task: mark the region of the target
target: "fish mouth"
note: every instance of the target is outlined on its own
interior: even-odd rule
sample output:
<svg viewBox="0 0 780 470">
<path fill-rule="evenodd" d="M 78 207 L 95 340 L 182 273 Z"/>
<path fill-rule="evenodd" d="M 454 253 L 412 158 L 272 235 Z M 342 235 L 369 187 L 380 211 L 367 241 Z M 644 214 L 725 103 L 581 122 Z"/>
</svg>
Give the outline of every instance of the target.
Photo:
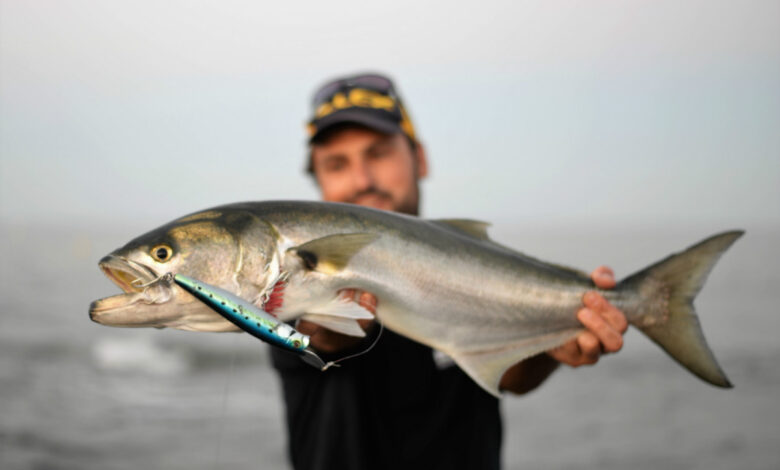
<svg viewBox="0 0 780 470">
<path fill-rule="evenodd" d="M 141 328 L 145 327 L 164 328 L 169 327 L 193 331 L 237 331 L 237 327 L 188 294 L 180 295 L 183 291 L 172 281 L 170 276 L 161 276 L 152 269 L 142 264 L 121 256 L 110 254 L 99 261 L 98 266 L 110 280 L 122 289 L 123 293 L 93 301 L 89 307 L 89 316 L 92 321 L 105 326 L 129 328 Z"/>
<path fill-rule="evenodd" d="M 132 327 L 163 327 L 174 313 L 164 308 L 158 308 L 163 304 L 170 304 L 174 296 L 174 287 L 168 277 L 161 277 L 152 269 L 142 264 L 121 256 L 113 255 L 108 255 L 97 263 L 106 276 L 122 289 L 124 293 L 97 300 L 92 302 L 89 309 L 89 316 L 92 321 L 109 326 Z"/>
<path fill-rule="evenodd" d="M 159 276 L 150 268 L 142 264 L 120 256 L 109 254 L 100 260 L 98 264 L 100 268 L 106 276 L 121 288 L 125 293 L 142 293 L 145 285 L 156 280 Z"/>
</svg>

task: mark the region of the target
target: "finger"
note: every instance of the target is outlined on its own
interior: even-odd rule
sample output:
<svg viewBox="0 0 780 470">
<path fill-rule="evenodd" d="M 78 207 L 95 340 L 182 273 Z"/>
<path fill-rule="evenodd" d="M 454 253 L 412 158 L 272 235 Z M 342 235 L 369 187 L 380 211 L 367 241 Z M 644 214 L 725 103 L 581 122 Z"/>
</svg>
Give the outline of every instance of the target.
<svg viewBox="0 0 780 470">
<path fill-rule="evenodd" d="M 606 266 L 600 266 L 594 270 L 591 274 L 591 278 L 596 286 L 603 289 L 609 289 L 613 288 L 616 284 L 614 277 L 614 273 L 612 269 Z"/>
<path fill-rule="evenodd" d="M 359 323 L 358 324 L 367 334 L 376 323 L 375 320 L 371 319 L 361 319 L 359 320 L 355 320 Z"/>
<path fill-rule="evenodd" d="M 339 293 L 340 297 L 344 299 L 352 300 L 353 301 L 355 300 L 355 296 L 357 291 L 354 289 L 342 289 Z"/>
<path fill-rule="evenodd" d="M 357 291 L 358 304 L 360 305 L 371 313 L 375 315 L 376 311 L 377 299 L 373 294 L 367 292 L 361 291 Z M 368 332 L 375 323 L 374 319 L 365 319 L 363 320 L 358 320 L 358 323 L 364 331 Z"/>
<path fill-rule="evenodd" d="M 598 360 L 601 353 L 601 344 L 598 338 L 593 334 L 586 331 L 577 336 L 577 341 L 581 354 L 581 363 L 588 364 L 595 364 Z"/>
<path fill-rule="evenodd" d="M 320 327 L 310 336 L 310 344 L 317 350 L 326 353 L 334 353 L 356 344 L 362 339 L 360 338 L 344 335 L 333 331 L 326 328 Z"/>
<path fill-rule="evenodd" d="M 548 351 L 548 355 L 560 362 L 575 367 L 580 365 L 581 352 L 575 338 L 554 349 Z"/>
<path fill-rule="evenodd" d="M 315 323 L 303 320 L 298 320 L 295 325 L 295 329 L 299 332 L 306 335 L 311 336 L 317 332 L 321 327 Z"/>
<path fill-rule="evenodd" d="M 602 316 L 612 328 L 622 334 L 627 330 L 628 324 L 624 314 L 605 299 L 602 295 L 595 291 L 587 291 L 583 297 L 583 303 L 586 307 Z"/>
<path fill-rule="evenodd" d="M 608 324 L 605 318 L 592 310 L 587 308 L 583 308 L 578 312 L 577 317 L 600 344 L 603 348 L 605 352 L 616 352 L 621 349 L 623 342 L 622 335 L 616 330 Z"/>
<path fill-rule="evenodd" d="M 604 297 L 599 293 L 595 291 L 587 291 L 583 296 L 582 300 L 584 305 L 588 308 L 594 311 L 599 312 L 603 311 L 606 307 L 608 303 Z"/>
<path fill-rule="evenodd" d="M 362 307 L 369 311 L 373 314 L 376 314 L 377 303 L 377 299 L 372 293 L 360 291 L 359 293 L 358 302 Z"/>
<path fill-rule="evenodd" d="M 612 304 L 607 303 L 607 307 L 601 314 L 602 316 L 613 329 L 618 332 L 622 335 L 627 331 L 628 326 L 628 322 L 625 316 L 622 311 L 611 305 Z"/>
</svg>

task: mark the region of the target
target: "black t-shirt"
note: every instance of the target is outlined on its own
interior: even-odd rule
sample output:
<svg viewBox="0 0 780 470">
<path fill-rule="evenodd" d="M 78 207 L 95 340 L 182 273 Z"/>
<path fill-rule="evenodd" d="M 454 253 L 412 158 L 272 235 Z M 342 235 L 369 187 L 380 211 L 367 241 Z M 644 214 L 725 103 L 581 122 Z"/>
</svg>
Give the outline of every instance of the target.
<svg viewBox="0 0 780 470">
<path fill-rule="evenodd" d="M 286 405 L 289 456 L 295 470 L 454 469 L 497 470 L 500 466 L 501 425 L 498 400 L 483 390 L 455 365 L 441 369 L 437 367 L 430 348 L 385 330 L 374 348 L 367 354 L 341 362 L 340 366 L 321 372 L 303 362 L 293 354 L 272 347 L 272 363 L 280 373 Z"/>
</svg>

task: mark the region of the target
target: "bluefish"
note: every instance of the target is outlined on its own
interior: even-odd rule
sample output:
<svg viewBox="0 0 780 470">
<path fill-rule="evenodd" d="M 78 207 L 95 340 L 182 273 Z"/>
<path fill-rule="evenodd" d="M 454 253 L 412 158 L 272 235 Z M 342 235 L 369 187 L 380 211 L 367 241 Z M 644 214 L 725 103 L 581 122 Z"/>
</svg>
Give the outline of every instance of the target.
<svg viewBox="0 0 780 470">
<path fill-rule="evenodd" d="M 196 331 L 236 331 L 236 327 L 174 283 L 151 282 L 168 272 L 189 276 L 234 294 L 286 323 L 300 317 L 345 334 L 364 336 L 356 320 L 373 317 L 355 303 L 342 301 L 340 290 L 357 289 L 373 293 L 378 298 L 377 318 L 389 329 L 446 353 L 485 390 L 497 396 L 500 378 L 509 366 L 568 341 L 584 329 L 575 316 L 585 291 L 596 289 L 586 273 L 533 258 L 489 240 L 484 222 L 462 219 L 430 220 L 348 204 L 317 202 L 275 201 L 225 205 L 182 217 L 136 238 L 100 260 L 99 266 L 125 293 L 95 301 L 90 307 L 90 318 L 103 325 L 131 327 L 168 327 Z M 718 258 L 742 235 L 743 231 L 728 231 L 709 238 L 623 279 L 614 289 L 599 291 L 626 315 L 629 322 L 662 347 L 675 360 L 703 380 L 720 387 L 731 387 L 704 338 L 692 303 Z"/>
</svg>

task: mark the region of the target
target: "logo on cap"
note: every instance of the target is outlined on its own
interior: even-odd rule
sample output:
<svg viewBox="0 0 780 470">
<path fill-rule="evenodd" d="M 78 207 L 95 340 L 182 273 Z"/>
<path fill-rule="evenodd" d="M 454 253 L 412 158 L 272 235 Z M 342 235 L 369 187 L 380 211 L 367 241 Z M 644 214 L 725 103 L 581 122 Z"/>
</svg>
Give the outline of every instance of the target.
<svg viewBox="0 0 780 470">
<path fill-rule="evenodd" d="M 336 124 L 351 122 L 365 126 L 384 133 L 403 132 L 410 138 L 415 139 L 414 127 L 395 90 L 391 80 L 381 75 L 366 74 L 334 80 L 321 87 L 315 94 L 313 102 L 314 116 L 306 126 L 310 139 L 314 139 L 318 133 Z"/>
</svg>

